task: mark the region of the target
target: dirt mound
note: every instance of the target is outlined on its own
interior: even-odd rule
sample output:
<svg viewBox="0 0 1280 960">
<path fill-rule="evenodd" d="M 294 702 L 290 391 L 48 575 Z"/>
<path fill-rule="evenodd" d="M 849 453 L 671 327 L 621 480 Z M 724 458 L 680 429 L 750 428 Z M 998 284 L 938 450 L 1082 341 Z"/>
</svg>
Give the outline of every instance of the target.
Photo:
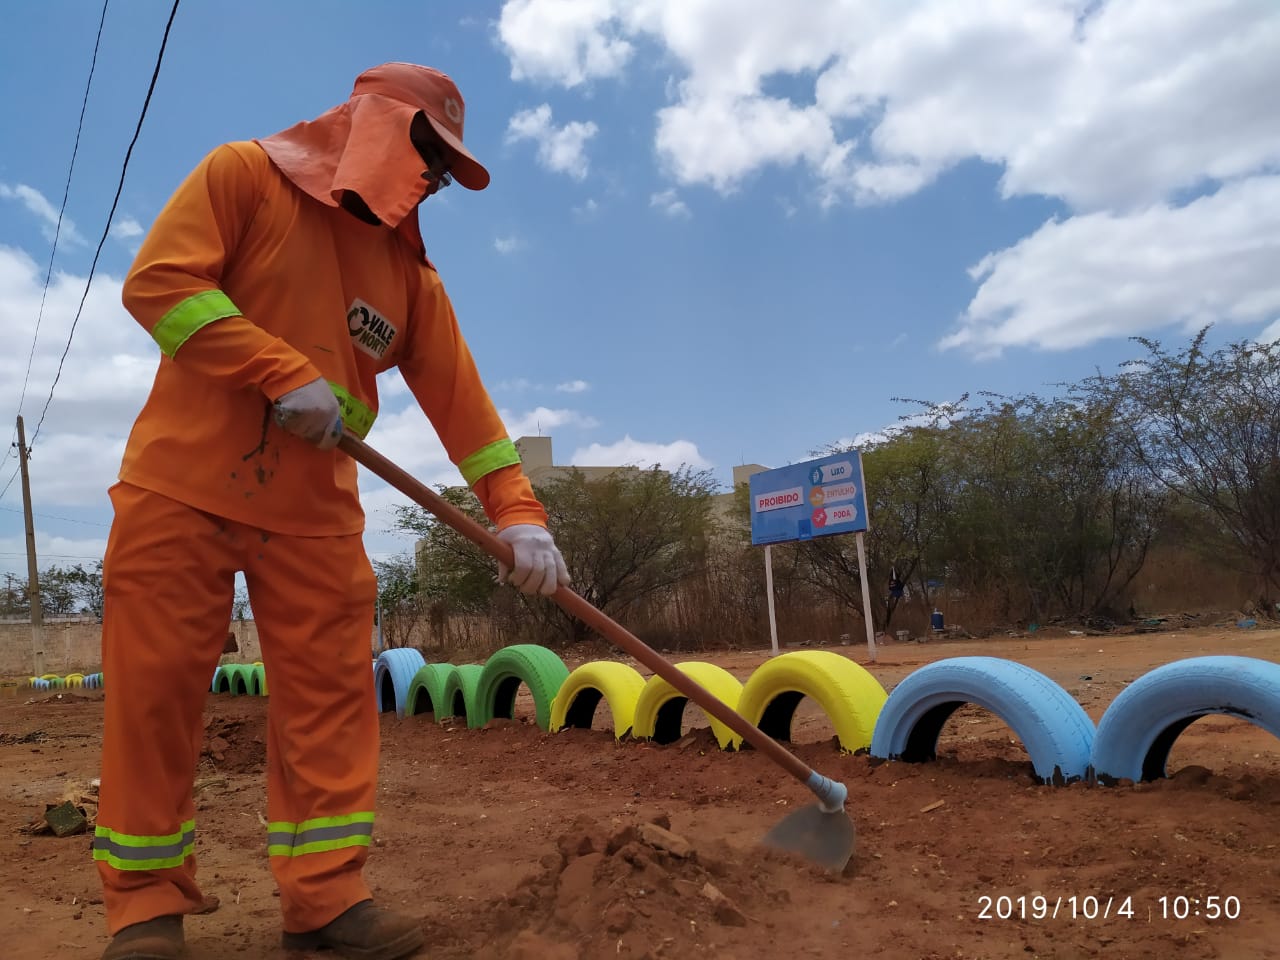
<svg viewBox="0 0 1280 960">
<path fill-rule="evenodd" d="M 722 945 L 758 922 L 752 912 L 763 905 L 777 905 L 790 899 L 786 890 L 769 882 L 769 871 L 755 871 L 733 861 L 733 855 L 724 844 L 696 845 L 670 830 L 670 820 L 660 815 L 654 821 L 628 825 L 610 832 L 588 817 L 579 817 L 557 841 L 557 852 L 543 857 L 541 871 L 525 878 L 494 912 L 491 937 L 476 953 L 477 960 L 590 960 L 597 957 L 672 958 L 700 955 L 711 946 Z"/>
<path fill-rule="evenodd" d="M 266 749 L 261 720 L 206 715 L 204 723 L 204 743 L 202 749 L 202 759 L 211 763 L 216 770 L 225 773 L 256 773 L 265 769 Z"/>
</svg>

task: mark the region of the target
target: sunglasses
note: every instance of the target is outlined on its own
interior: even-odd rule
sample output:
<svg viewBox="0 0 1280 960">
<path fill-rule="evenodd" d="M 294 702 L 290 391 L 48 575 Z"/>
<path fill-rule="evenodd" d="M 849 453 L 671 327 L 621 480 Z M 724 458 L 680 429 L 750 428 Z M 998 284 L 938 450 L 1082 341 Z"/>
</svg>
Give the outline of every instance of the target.
<svg viewBox="0 0 1280 960">
<path fill-rule="evenodd" d="M 436 191 L 446 188 L 454 181 L 450 173 L 451 164 L 447 154 L 438 140 L 426 141 L 415 139 L 414 144 L 423 160 L 427 165 L 427 170 L 423 172 L 422 178 L 432 184 Z"/>
</svg>

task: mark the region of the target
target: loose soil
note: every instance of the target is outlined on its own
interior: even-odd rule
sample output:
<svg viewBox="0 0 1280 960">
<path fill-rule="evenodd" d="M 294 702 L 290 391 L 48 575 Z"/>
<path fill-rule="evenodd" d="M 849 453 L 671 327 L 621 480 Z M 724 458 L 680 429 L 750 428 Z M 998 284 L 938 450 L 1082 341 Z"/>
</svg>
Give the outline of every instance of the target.
<svg viewBox="0 0 1280 960">
<path fill-rule="evenodd" d="M 383 714 L 379 817 L 366 875 L 381 902 L 420 916 L 433 960 L 592 960 L 608 958 L 1011 958 L 1280 958 L 1280 743 L 1244 721 L 1212 716 L 1192 724 L 1174 746 L 1170 779 L 1153 784 L 1050 787 L 1036 784 L 1024 749 L 1001 719 L 968 705 L 944 727 L 937 762 L 913 765 L 839 753 L 822 713 L 802 708 L 794 734 L 796 753 L 847 786 L 859 844 L 847 871 L 837 877 L 757 844 L 774 822 L 808 800 L 806 792 L 754 752 L 719 752 L 697 710 L 688 711 L 692 734 L 669 746 L 615 740 L 605 728 L 543 734 L 522 701 L 515 719 L 470 732 L 458 723 Z M 61 839 L 22 831 L 49 804 L 71 798 L 93 816 L 89 780 L 97 775 L 102 713 L 101 693 L 78 691 L 32 698 L 24 691 L 0 702 L 0 952 L 7 959 L 99 956 L 106 942 L 101 897 L 85 834 Z M 206 707 L 206 748 L 196 780 L 199 876 L 219 908 L 186 922 L 192 960 L 300 957 L 279 949 L 278 907 L 265 855 L 264 723 L 269 699 L 217 696 Z M 875 664 L 860 647 L 835 647 L 873 672 L 889 690 L 911 671 L 936 658 L 980 654 L 1016 659 L 1048 674 L 1077 698 L 1095 720 L 1126 684 L 1160 663 L 1216 652 L 1275 659 L 1280 631 L 1219 628 L 1144 635 L 1054 636 L 883 646 Z M 744 680 L 767 653 L 709 656 Z M 1200 897 L 1201 916 L 1164 917 L 1160 898 Z M 1207 897 L 1238 898 L 1238 919 L 1206 919 Z M 1040 897 L 1059 914 L 1038 919 Z"/>
</svg>

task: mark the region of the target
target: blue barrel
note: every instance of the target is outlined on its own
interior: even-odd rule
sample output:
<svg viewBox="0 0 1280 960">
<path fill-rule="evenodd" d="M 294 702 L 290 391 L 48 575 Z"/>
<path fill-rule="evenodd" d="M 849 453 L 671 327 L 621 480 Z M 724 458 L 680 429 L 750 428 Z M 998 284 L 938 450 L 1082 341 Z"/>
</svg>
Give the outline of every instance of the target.
<svg viewBox="0 0 1280 960">
<path fill-rule="evenodd" d="M 931 628 L 936 631 L 942 631 L 944 628 L 944 619 L 943 615 L 936 607 L 931 616 Z"/>
</svg>

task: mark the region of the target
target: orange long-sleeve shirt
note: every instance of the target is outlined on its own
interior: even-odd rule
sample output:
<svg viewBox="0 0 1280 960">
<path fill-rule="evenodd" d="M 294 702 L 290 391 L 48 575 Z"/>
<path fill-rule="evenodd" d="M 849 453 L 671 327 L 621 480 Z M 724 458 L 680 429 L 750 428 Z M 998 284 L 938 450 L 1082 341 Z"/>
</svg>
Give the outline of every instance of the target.
<svg viewBox="0 0 1280 960">
<path fill-rule="evenodd" d="M 498 527 L 523 522 L 546 525 L 546 513 L 534 496 L 509 437 L 479 376 L 438 275 L 396 230 L 364 223 L 343 209 L 320 204 L 290 184 L 256 143 L 240 142 L 217 147 L 180 186 L 152 226 L 124 283 L 123 304 L 164 351 L 149 398 L 132 429 L 119 478 L 211 513 L 272 531 L 301 536 L 347 535 L 363 530 L 355 461 L 338 452 L 321 450 L 275 426 L 269 405 L 282 395 L 323 375 L 338 397 L 348 426 L 363 436 L 378 411 L 376 374 L 397 366 L 451 456 Z"/>
</svg>

